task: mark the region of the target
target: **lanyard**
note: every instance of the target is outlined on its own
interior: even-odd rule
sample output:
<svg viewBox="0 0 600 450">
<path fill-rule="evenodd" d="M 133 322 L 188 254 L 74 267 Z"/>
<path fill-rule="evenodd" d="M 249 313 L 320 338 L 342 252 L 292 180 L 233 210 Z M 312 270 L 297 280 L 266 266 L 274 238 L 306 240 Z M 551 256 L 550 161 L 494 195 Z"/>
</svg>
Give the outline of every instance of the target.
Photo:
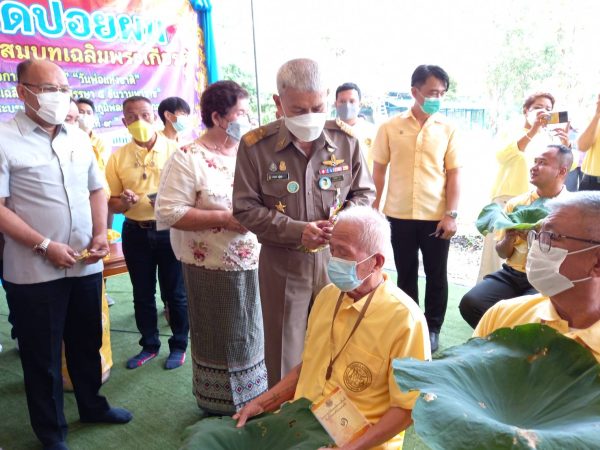
<svg viewBox="0 0 600 450">
<path fill-rule="evenodd" d="M 341 292 L 336 304 L 331 325 L 330 342 L 331 346 L 330 361 L 326 373 L 325 379 L 328 381 L 332 375 L 333 365 L 343 351 L 364 317 L 367 310 L 378 286 L 370 294 L 361 310 L 352 330 L 343 346 L 335 356 L 333 356 L 334 346 L 333 328 L 335 319 L 341 305 L 345 292 Z"/>
</svg>

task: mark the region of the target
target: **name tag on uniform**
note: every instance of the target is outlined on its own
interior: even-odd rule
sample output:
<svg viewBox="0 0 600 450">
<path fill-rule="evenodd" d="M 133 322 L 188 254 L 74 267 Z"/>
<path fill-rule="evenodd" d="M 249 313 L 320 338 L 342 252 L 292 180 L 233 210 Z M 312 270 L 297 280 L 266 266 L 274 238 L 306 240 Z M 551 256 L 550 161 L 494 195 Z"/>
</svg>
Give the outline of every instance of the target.
<svg viewBox="0 0 600 450">
<path fill-rule="evenodd" d="M 344 391 L 338 386 L 327 396 L 319 402 L 312 405 L 311 410 L 317 419 L 328 433 L 338 447 L 341 447 L 361 436 L 369 429 L 370 425 L 364 416 L 348 397 Z"/>
<path fill-rule="evenodd" d="M 334 182 L 339 182 L 344 180 L 344 175 L 336 175 L 338 176 L 334 176 L 330 177 L 331 181 Z"/>
<path fill-rule="evenodd" d="M 340 166 L 324 168 L 319 170 L 319 174 L 323 175 L 328 174 L 346 171 L 350 170 L 349 169 L 349 165 L 345 164 L 346 165 L 340 165 Z"/>
<path fill-rule="evenodd" d="M 283 173 L 267 173 L 267 181 L 278 180 L 288 180 L 289 178 L 289 173 L 287 172 Z"/>
</svg>

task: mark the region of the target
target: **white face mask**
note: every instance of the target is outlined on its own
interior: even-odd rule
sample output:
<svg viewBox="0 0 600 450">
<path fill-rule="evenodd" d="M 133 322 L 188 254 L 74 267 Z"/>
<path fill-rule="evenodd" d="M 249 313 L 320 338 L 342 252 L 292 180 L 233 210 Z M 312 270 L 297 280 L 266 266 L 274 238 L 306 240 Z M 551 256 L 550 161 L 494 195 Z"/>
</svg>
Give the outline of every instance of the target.
<svg viewBox="0 0 600 450">
<path fill-rule="evenodd" d="M 93 128 L 95 124 L 95 116 L 93 115 L 84 114 L 80 114 L 78 118 L 79 126 L 82 130 L 89 133 Z"/>
<path fill-rule="evenodd" d="M 55 92 L 48 92 L 36 94 L 26 87 L 24 87 L 38 98 L 39 107 L 36 113 L 39 118 L 48 123 L 54 125 L 62 124 L 64 121 L 70 109 L 70 98 L 68 94 L 59 91 Z"/>
<path fill-rule="evenodd" d="M 580 250 L 569 252 L 565 249 L 555 247 L 551 247 L 549 253 L 543 253 L 536 240 L 529 250 L 527 257 L 526 268 L 526 272 L 529 283 L 542 294 L 549 297 L 565 291 L 573 287 L 575 283 L 591 280 L 591 276 L 576 280 L 571 280 L 560 273 L 560 268 L 567 255 L 571 255 L 583 252 L 600 247 L 600 245 L 596 245 Z"/>
<path fill-rule="evenodd" d="M 327 117 L 327 113 L 308 113 L 292 117 L 288 117 L 282 105 L 281 104 L 284 117 L 284 122 L 289 131 L 300 140 L 304 142 L 311 142 L 317 139 L 322 133 Z"/>
</svg>

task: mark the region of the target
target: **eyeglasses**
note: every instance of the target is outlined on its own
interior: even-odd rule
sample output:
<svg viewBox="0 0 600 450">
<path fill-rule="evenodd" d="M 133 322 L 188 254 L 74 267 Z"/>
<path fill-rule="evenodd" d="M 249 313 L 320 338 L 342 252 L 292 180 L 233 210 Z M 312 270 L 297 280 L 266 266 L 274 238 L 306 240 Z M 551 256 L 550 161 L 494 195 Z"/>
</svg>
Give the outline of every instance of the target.
<svg viewBox="0 0 600 450">
<path fill-rule="evenodd" d="M 530 230 L 527 236 L 528 247 L 530 250 L 536 240 L 538 241 L 540 249 L 543 253 L 548 253 L 552 246 L 552 241 L 556 241 L 561 238 L 574 240 L 591 244 L 600 245 L 600 241 L 598 241 L 570 236 L 558 234 L 548 231 L 537 232 L 534 230 Z"/>
<path fill-rule="evenodd" d="M 20 83 L 23 85 L 28 87 L 32 87 L 38 89 L 42 93 L 52 93 L 59 92 L 67 94 L 71 94 L 71 88 L 65 85 L 61 86 L 52 85 L 48 84 L 42 84 L 42 85 L 27 83 Z"/>
</svg>

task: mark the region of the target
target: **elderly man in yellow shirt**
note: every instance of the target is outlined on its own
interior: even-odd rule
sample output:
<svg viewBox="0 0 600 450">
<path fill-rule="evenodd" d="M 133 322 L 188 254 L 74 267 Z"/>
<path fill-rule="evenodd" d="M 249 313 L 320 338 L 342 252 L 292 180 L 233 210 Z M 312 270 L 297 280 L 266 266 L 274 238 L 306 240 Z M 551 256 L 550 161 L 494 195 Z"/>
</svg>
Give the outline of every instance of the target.
<svg viewBox="0 0 600 450">
<path fill-rule="evenodd" d="M 170 353 L 165 363 L 165 369 L 173 369 L 182 365 L 185 360 L 189 328 L 187 312 L 187 302 L 181 264 L 176 258 L 171 247 L 169 229 L 157 231 L 152 196 L 158 189 L 161 170 L 170 156 L 177 150 L 177 144 L 156 132 L 153 127 L 155 116 L 152 104 L 148 98 L 134 95 L 123 102 L 124 123 L 133 138 L 131 142 L 114 152 L 109 159 L 106 168 L 106 176 L 111 193 L 109 208 L 116 213 L 124 213 L 126 218 L 123 225 L 122 246 L 133 289 L 133 295 L 136 324 L 141 334 L 140 344 L 142 351 L 128 360 L 126 367 L 134 370 L 157 356 L 161 344 L 158 331 L 156 302 L 155 300 L 157 269 L 161 295 L 169 308 L 171 328 L 173 335 L 169 340 Z"/>
<path fill-rule="evenodd" d="M 275 411 L 286 401 L 303 397 L 317 403 L 339 387 L 372 425 L 365 434 L 343 447 L 345 449 L 401 449 L 404 430 L 411 424 L 411 412 L 418 393 L 402 393 L 394 380 L 392 365 L 393 358 L 411 357 L 421 359 L 430 359 L 430 348 L 426 321 L 417 304 L 398 288 L 383 272 L 386 251 L 390 238 L 390 227 L 382 213 L 366 206 L 355 206 L 342 211 L 334 228 L 330 243 L 332 258 L 328 265 L 328 274 L 332 282 L 319 293 L 310 314 L 302 362 L 270 390 L 253 400 L 233 417 L 238 420 L 238 426 L 243 426 L 249 418 L 266 411 Z"/>
<path fill-rule="evenodd" d="M 551 211 L 543 224 L 540 232 L 531 231 L 528 237 L 530 250 L 526 269 L 529 281 L 541 294 L 499 302 L 484 315 L 474 332 L 474 337 L 484 337 L 501 327 L 511 327 L 528 323 L 541 323 L 549 326 L 591 350 L 600 363 L 600 226 L 600 192 L 576 192 L 553 200 L 550 205 Z"/>
<path fill-rule="evenodd" d="M 429 329 L 432 352 L 437 350 L 440 331 L 444 320 L 448 298 L 447 263 L 450 239 L 455 233 L 460 184 L 459 179 L 460 164 L 456 128 L 439 113 L 442 99 L 449 87 L 449 76 L 441 67 L 433 65 L 421 65 L 414 71 L 411 81 L 411 92 L 415 100 L 411 109 L 394 117 L 379 128 L 371 152 L 373 162 L 373 177 L 377 191 L 377 196 L 373 206 L 378 209 L 382 197 L 388 164 L 390 168 L 386 202 L 383 210 L 392 226 L 392 243 L 399 287 L 418 303 L 418 254 L 421 250 L 426 278 L 425 313 Z"/>
<path fill-rule="evenodd" d="M 599 93 L 595 113 L 587 128 L 581 135 L 578 140 L 579 150 L 586 153 L 581 168 L 583 175 L 579 188 L 580 191 L 585 190 L 600 190 L 600 95 Z"/>
<path fill-rule="evenodd" d="M 500 300 L 536 293 L 526 276 L 526 264 L 528 251 L 526 237 L 521 231 L 514 230 L 502 231 L 497 236 L 496 250 L 499 256 L 507 259 L 501 269 L 485 276 L 483 280 L 466 293 L 461 300 L 459 307 L 462 316 L 474 329 L 486 311 Z M 534 164 L 530 171 L 530 180 L 535 189 L 514 198 L 508 202 L 504 209 L 505 213 L 510 213 L 518 206 L 526 206 L 541 198 L 547 199 L 569 194 L 564 185 L 565 180 L 573 161 L 573 155 L 571 150 L 563 145 L 552 144 L 534 158 Z"/>
</svg>

